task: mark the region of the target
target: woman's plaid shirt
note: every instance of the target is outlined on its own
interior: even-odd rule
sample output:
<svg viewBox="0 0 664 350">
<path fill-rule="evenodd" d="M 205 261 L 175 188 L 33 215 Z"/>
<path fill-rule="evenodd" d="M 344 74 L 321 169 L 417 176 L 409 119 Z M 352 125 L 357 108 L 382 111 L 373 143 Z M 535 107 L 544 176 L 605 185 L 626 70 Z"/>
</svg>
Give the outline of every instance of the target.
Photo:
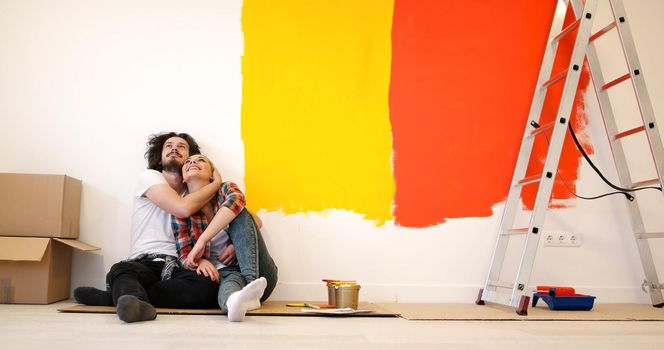
<svg viewBox="0 0 664 350">
<path fill-rule="evenodd" d="M 176 246 L 181 267 L 198 239 L 208 226 L 208 222 L 202 211 L 200 211 L 187 218 L 178 218 L 171 215 L 171 219 L 172 228 L 174 233 Z M 227 207 L 237 215 L 242 211 L 245 206 L 245 197 L 236 184 L 232 182 L 224 182 L 215 196 L 211 201 L 213 205 L 213 212 L 216 214 L 221 207 Z M 210 258 L 210 243 L 208 242 L 205 250 L 204 257 L 209 260 Z"/>
</svg>

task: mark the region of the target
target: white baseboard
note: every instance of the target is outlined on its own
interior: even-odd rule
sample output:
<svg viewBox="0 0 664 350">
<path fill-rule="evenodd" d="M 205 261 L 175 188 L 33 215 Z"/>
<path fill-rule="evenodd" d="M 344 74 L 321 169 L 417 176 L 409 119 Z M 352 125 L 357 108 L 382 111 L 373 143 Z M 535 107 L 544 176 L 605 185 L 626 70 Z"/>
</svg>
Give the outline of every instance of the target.
<svg viewBox="0 0 664 350">
<path fill-rule="evenodd" d="M 427 284 L 403 284 L 399 285 L 377 284 L 361 284 L 360 295 L 360 300 L 369 302 L 402 303 L 471 303 L 476 300 L 480 286 L 467 286 L 460 285 L 456 286 Z M 596 302 L 601 303 L 632 303 L 649 304 L 650 300 L 648 295 L 641 290 L 640 286 L 628 287 L 574 286 L 577 293 L 593 295 L 597 297 Z M 324 283 L 313 283 L 279 282 L 270 298 L 272 300 L 313 301 L 327 301 L 327 289 Z M 101 279 L 72 281 L 72 291 L 79 286 L 92 286 L 101 289 L 105 289 L 105 280 Z"/>
<path fill-rule="evenodd" d="M 476 299 L 481 286 L 455 286 L 418 284 L 402 285 L 362 284 L 360 291 L 360 300 L 369 302 L 402 303 L 473 303 Z M 596 302 L 605 303 L 631 303 L 650 304 L 649 296 L 638 287 L 629 288 L 623 287 L 602 287 L 574 286 L 578 293 L 597 296 Z M 287 283 L 278 283 L 270 299 L 279 300 L 323 301 L 327 300 L 327 289 L 323 283 Z"/>
</svg>

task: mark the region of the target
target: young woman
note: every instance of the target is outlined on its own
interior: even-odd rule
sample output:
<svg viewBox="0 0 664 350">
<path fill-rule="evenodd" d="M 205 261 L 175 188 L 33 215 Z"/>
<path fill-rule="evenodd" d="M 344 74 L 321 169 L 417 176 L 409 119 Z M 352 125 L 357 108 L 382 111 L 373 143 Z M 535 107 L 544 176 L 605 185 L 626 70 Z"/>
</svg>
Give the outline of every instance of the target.
<svg viewBox="0 0 664 350">
<path fill-rule="evenodd" d="M 252 214 L 245 207 L 245 197 L 233 182 L 224 182 L 214 198 L 196 214 L 183 219 L 172 216 L 172 224 L 180 261 L 185 268 L 195 269 L 199 274 L 203 274 L 220 283 L 217 301 L 221 309 L 227 312 L 230 321 L 242 321 L 247 311 L 259 308 L 261 302 L 267 299 L 272 292 L 277 282 L 277 268 L 269 253 Z M 210 183 L 214 167 L 208 158 L 202 155 L 193 155 L 186 160 L 182 169 L 183 177 L 190 194 Z M 233 265 L 235 258 L 238 264 Z M 231 253 L 234 248 L 235 256 Z"/>
</svg>

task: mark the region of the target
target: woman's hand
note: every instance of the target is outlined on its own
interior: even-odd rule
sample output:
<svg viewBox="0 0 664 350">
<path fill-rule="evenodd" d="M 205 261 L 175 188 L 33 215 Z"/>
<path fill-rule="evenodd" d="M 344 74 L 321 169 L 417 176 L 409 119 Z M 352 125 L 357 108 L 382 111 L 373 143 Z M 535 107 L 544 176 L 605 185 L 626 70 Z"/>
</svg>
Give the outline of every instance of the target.
<svg viewBox="0 0 664 350">
<path fill-rule="evenodd" d="M 220 173 L 218 169 L 218 168 L 215 167 L 212 174 L 212 178 L 213 182 L 216 181 L 217 181 L 220 183 L 222 182 L 222 178 Z"/>
<path fill-rule="evenodd" d="M 234 265 L 236 263 L 236 259 L 235 248 L 233 244 L 229 244 L 226 248 L 216 259 L 225 265 L 228 266 Z"/>
<path fill-rule="evenodd" d="M 199 264 L 199 260 L 201 260 L 201 258 L 205 250 L 205 246 L 197 242 L 192 249 L 188 255 L 184 264 L 185 268 L 191 268 L 189 269 L 197 268 Z"/>
<path fill-rule="evenodd" d="M 196 270 L 197 274 L 200 275 L 202 274 L 209 278 L 213 281 L 215 282 L 219 282 L 219 274 L 217 270 L 211 262 L 206 259 L 201 259 L 198 266 Z"/>
</svg>

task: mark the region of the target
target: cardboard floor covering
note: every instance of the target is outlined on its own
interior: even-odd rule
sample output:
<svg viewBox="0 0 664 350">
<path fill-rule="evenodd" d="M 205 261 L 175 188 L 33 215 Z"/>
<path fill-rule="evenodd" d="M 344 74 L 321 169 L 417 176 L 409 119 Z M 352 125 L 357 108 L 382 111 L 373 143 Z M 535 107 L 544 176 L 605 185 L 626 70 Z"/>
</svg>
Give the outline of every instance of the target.
<svg viewBox="0 0 664 350">
<path fill-rule="evenodd" d="M 291 301 L 267 301 L 257 310 L 249 311 L 247 315 L 262 316 L 319 316 L 342 317 L 394 317 L 399 316 L 408 320 L 483 320 L 550 321 L 664 321 L 664 309 L 642 304 L 595 304 L 591 311 L 551 311 L 544 304 L 536 307 L 529 307 L 527 316 L 517 315 L 514 308 L 490 303 L 479 307 L 473 303 L 463 304 L 397 303 L 372 303 L 360 302 L 359 309 L 370 310 L 374 312 L 345 315 L 324 315 L 303 312 L 301 307 L 289 307 L 285 305 Z M 157 308 L 158 314 L 195 315 L 221 315 L 225 314 L 219 309 L 177 309 Z M 115 313 L 115 307 L 75 305 L 57 309 L 61 312 L 74 313 Z M 323 302 L 312 302 L 317 305 Z"/>
<path fill-rule="evenodd" d="M 532 320 L 551 321 L 555 320 L 566 321 L 664 321 L 664 309 L 642 304 L 595 304 L 591 311 L 553 311 L 548 309 L 546 305 L 542 303 L 536 307 L 529 307 L 527 317 L 516 314 L 515 309 L 498 304 L 488 303 L 482 306 L 473 303 L 463 304 L 395 304 L 380 303 L 376 305 L 393 312 L 408 320 Z"/>
<path fill-rule="evenodd" d="M 262 304 L 260 309 L 247 312 L 247 315 L 262 316 L 319 316 L 342 317 L 396 317 L 399 315 L 373 303 L 359 302 L 358 310 L 370 310 L 373 312 L 350 314 L 344 314 L 332 315 L 303 312 L 301 307 L 289 307 L 285 304 L 292 303 L 302 303 L 299 301 L 295 302 L 291 301 L 274 301 L 268 300 Z M 223 315 L 226 314 L 219 309 L 179 309 L 157 308 L 157 314 L 186 315 Z M 68 313 L 116 313 L 115 307 L 99 306 L 74 305 L 58 309 L 58 311 Z M 313 304 L 326 304 L 323 302 L 310 302 Z"/>
</svg>

